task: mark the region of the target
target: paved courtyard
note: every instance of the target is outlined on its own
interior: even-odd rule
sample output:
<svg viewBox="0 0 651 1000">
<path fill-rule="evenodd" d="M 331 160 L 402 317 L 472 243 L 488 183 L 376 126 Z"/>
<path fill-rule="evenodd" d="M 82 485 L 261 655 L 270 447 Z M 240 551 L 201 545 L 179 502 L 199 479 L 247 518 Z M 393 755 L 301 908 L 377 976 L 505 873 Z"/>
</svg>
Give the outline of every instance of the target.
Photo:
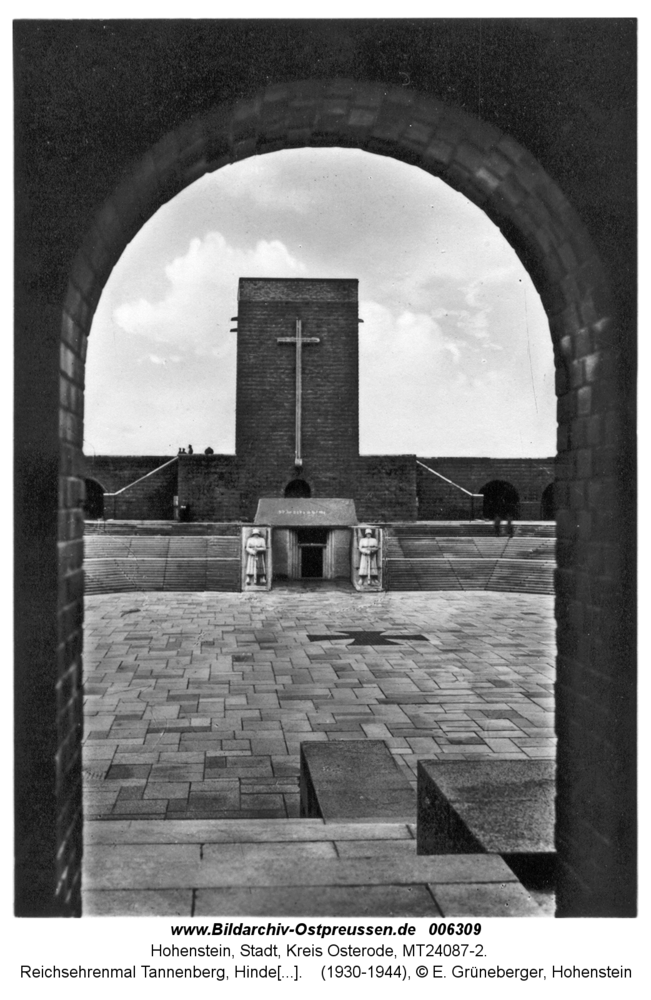
<svg viewBox="0 0 651 1000">
<path fill-rule="evenodd" d="M 545 595 L 456 592 L 360 594 L 333 584 L 278 588 L 269 594 L 137 593 L 90 596 L 86 601 L 85 648 L 85 815 L 88 820 L 289 818 L 298 816 L 299 746 L 305 740 L 384 740 L 414 785 L 417 759 L 518 759 L 554 756 L 553 693 L 555 647 L 552 597 Z"/>
</svg>

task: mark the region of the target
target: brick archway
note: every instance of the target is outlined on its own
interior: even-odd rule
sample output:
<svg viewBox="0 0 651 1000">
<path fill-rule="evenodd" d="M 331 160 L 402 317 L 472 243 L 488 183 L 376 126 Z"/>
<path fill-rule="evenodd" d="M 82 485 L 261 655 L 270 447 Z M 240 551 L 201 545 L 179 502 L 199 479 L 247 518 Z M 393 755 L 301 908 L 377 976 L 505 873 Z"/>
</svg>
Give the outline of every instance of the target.
<svg viewBox="0 0 651 1000">
<path fill-rule="evenodd" d="M 626 412 L 623 349 L 616 330 L 606 273 L 579 218 L 539 163 L 514 140 L 464 112 L 406 89 L 342 80 L 271 85 L 252 99 L 218 108 L 164 137 L 135 165 L 112 196 L 102 205 L 75 259 L 63 311 L 61 355 L 61 431 L 63 492 L 59 616 L 69 657 L 59 667 L 59 677 L 72 677 L 68 730 L 59 734 L 61 745 L 73 745 L 79 694 L 79 644 L 73 640 L 80 628 L 82 558 L 78 492 L 69 485 L 77 475 L 82 439 L 84 357 L 93 313 L 111 270 L 129 241 L 160 206 L 205 173 L 253 155 L 301 146 L 349 146 L 397 158 L 444 180 L 484 210 L 503 232 L 531 275 L 548 316 L 555 355 L 559 435 L 557 480 L 558 569 L 556 578 L 559 670 L 557 689 L 559 760 L 557 839 L 560 864 L 559 914 L 631 914 L 634 891 L 634 841 L 623 801 L 631 808 L 634 792 L 632 729 L 634 691 L 630 663 L 619 639 L 618 616 L 627 597 L 616 557 L 621 544 L 616 515 L 626 497 L 626 479 L 618 464 L 618 448 L 625 443 Z M 60 895 L 71 892 L 77 826 L 63 823 L 58 855 Z M 78 790 L 71 781 L 79 756 L 62 754 L 57 778 L 59 815 L 72 816 L 68 801 L 77 800 Z"/>
</svg>

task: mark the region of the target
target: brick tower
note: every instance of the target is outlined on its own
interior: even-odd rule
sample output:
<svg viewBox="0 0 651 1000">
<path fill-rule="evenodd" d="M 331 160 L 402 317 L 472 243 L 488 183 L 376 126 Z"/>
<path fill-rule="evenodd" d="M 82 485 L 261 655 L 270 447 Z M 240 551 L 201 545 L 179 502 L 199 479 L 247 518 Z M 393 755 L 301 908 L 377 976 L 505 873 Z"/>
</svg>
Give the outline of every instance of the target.
<svg viewBox="0 0 651 1000">
<path fill-rule="evenodd" d="M 353 497 L 359 456 L 358 381 L 358 279 L 278 279 L 240 278 L 238 294 L 238 321 L 236 431 L 236 452 L 241 471 L 243 492 L 250 497 L 311 495 L 315 497 Z"/>
</svg>

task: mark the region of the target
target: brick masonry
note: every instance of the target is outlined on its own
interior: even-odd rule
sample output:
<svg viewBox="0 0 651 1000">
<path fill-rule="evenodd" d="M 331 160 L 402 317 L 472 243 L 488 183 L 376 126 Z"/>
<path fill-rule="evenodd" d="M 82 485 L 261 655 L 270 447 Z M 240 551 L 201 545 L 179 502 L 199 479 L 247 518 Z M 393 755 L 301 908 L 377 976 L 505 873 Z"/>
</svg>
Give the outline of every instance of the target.
<svg viewBox="0 0 651 1000">
<path fill-rule="evenodd" d="M 173 497 L 178 494 L 179 504 L 187 506 L 189 519 L 196 522 L 253 520 L 259 496 L 282 496 L 284 487 L 295 476 L 289 462 L 283 470 L 262 451 L 247 461 L 231 455 L 178 455 L 178 461 L 113 498 L 105 498 L 104 518 L 143 520 L 170 519 L 173 515 Z M 329 454 L 321 454 L 318 462 L 307 461 L 302 478 L 309 478 L 315 496 L 344 496 L 355 499 L 359 519 L 369 521 L 422 520 L 467 520 L 484 516 L 481 497 L 471 509 L 469 496 L 421 467 L 414 455 L 353 456 L 348 463 L 348 477 L 342 477 L 343 460 L 339 462 L 336 449 Z M 506 481 L 516 489 L 519 499 L 518 520 L 546 520 L 542 495 L 553 483 L 555 459 L 432 458 L 417 459 L 473 495 L 495 480 Z M 123 486 L 170 460 L 169 456 L 138 460 L 131 457 L 97 456 L 88 468 L 87 479 L 93 470 L 99 481 Z M 266 442 L 268 436 L 252 431 L 255 424 L 251 420 L 252 436 Z"/>
<path fill-rule="evenodd" d="M 129 519 L 139 519 L 143 510 L 147 510 L 149 519 L 158 520 L 168 520 L 174 517 L 174 497 L 178 491 L 178 464 L 176 460 L 168 461 L 165 465 L 133 483 L 130 487 L 121 492 L 105 494 L 104 501 L 104 513 L 106 518 Z"/>
<path fill-rule="evenodd" d="M 238 299 L 238 345 L 236 423 L 236 453 L 240 461 L 245 489 L 245 517 L 252 517 L 259 496 L 281 496 L 285 487 L 299 472 L 309 482 L 313 496 L 348 497 L 358 456 L 358 280 L 266 280 L 240 279 Z M 318 343 L 306 342 L 302 348 L 301 467 L 295 468 L 296 350 L 294 343 L 279 343 L 279 338 L 295 338 L 297 320 L 302 323 L 302 339 L 318 338 Z"/>
<path fill-rule="evenodd" d="M 420 458 L 422 463 L 473 494 L 478 494 L 492 481 L 503 481 L 509 483 L 517 492 L 519 499 L 518 520 L 544 520 L 543 493 L 554 481 L 555 458 L 536 459 L 448 458 Z M 468 498 L 419 465 L 417 469 L 418 515 L 421 520 L 447 519 L 468 516 Z M 475 516 L 482 516 L 482 509 L 480 505 Z"/>
<path fill-rule="evenodd" d="M 252 155 L 303 145 L 349 146 L 399 158 L 441 178 L 482 208 L 506 236 L 529 270 L 547 312 L 555 352 L 559 426 L 558 455 L 557 685 L 559 913 L 563 915 L 632 915 L 635 911 L 635 512 L 634 481 L 635 269 L 634 255 L 635 23 L 613 18 L 606 23 L 529 24 L 485 22 L 482 65 L 483 121 L 460 109 L 476 106 L 476 21 L 399 26 L 334 22 L 322 35 L 308 34 L 302 23 L 283 28 L 282 40 L 267 24 L 249 27 L 249 44 L 242 46 L 242 25 L 142 24 L 16 22 L 16 219 L 16 531 L 17 543 L 16 804 L 17 911 L 22 915 L 73 915 L 80 911 L 81 808 L 80 787 L 83 476 L 82 453 L 84 363 L 93 313 L 109 274 L 130 240 L 160 205 L 208 171 Z M 173 56 L 183 43 L 193 52 L 193 86 L 181 85 L 186 63 Z M 121 93 L 138 99 L 114 102 L 116 65 Z M 404 85 L 403 53 L 408 53 L 409 86 Z M 310 79 L 317 64 L 325 79 Z M 601 170 L 587 169 L 598 157 Z"/>
<path fill-rule="evenodd" d="M 180 505 L 186 506 L 188 519 L 192 521 L 240 520 L 242 487 L 240 466 L 234 456 L 222 455 L 180 455 L 178 465 L 178 485 L 177 489 Z"/>
<path fill-rule="evenodd" d="M 84 477 L 98 482 L 106 493 L 114 493 L 123 489 L 149 473 L 153 472 L 170 461 L 173 455 L 155 456 L 144 455 L 138 456 L 84 455 Z"/>
</svg>

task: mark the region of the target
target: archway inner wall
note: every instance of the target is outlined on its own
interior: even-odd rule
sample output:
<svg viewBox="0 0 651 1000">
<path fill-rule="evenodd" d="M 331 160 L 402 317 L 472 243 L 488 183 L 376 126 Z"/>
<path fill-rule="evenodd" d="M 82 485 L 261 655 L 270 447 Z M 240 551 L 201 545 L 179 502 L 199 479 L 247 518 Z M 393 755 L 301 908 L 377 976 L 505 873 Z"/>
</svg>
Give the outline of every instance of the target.
<svg viewBox="0 0 651 1000">
<path fill-rule="evenodd" d="M 558 758 L 557 844 L 560 864 L 559 915 L 631 913 L 634 905 L 634 841 L 631 822 L 634 797 L 633 699 L 626 567 L 622 564 L 623 536 L 617 513 L 627 509 L 626 475 L 618 457 L 626 447 L 626 384 L 622 376 L 623 340 L 617 330 L 606 275 L 580 219 L 539 164 L 511 138 L 460 111 L 405 89 L 338 80 L 271 86 L 254 98 L 219 108 L 166 136 L 134 167 L 100 209 L 72 266 L 61 327 L 60 362 L 59 619 L 56 724 L 50 729 L 57 742 L 46 810 L 57 817 L 56 837 L 47 843 L 56 867 L 57 911 L 78 911 L 80 838 L 80 665 L 83 588 L 80 495 L 84 361 L 93 313 L 111 270 L 129 240 L 158 207 L 204 173 L 253 155 L 299 146 L 350 146 L 393 157 L 421 168 L 461 191 L 497 224 L 527 267 L 547 311 L 554 348 L 558 402 L 557 514 Z"/>
</svg>

